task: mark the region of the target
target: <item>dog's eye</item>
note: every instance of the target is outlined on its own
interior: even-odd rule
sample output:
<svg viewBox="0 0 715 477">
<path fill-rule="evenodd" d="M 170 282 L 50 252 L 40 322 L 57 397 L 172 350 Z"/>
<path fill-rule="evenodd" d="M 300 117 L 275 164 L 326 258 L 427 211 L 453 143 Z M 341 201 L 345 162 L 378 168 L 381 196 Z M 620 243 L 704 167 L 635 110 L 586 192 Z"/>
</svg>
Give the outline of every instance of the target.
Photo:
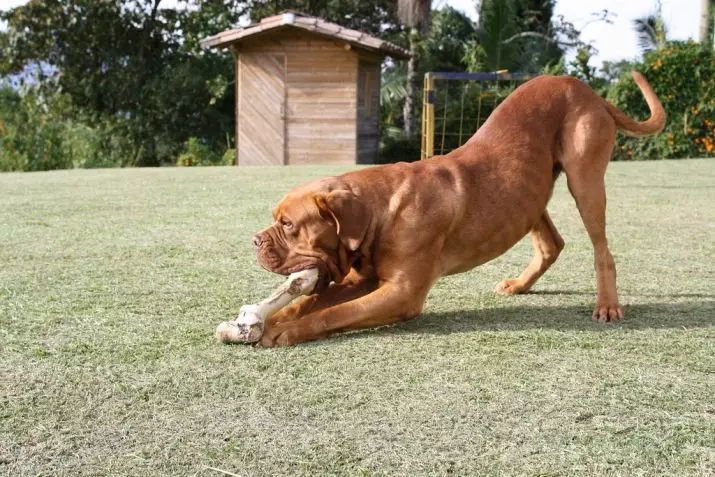
<svg viewBox="0 0 715 477">
<path fill-rule="evenodd" d="M 290 229 L 294 226 L 293 225 L 291 222 L 284 219 L 283 220 L 282 218 L 281 223 L 285 229 Z"/>
</svg>

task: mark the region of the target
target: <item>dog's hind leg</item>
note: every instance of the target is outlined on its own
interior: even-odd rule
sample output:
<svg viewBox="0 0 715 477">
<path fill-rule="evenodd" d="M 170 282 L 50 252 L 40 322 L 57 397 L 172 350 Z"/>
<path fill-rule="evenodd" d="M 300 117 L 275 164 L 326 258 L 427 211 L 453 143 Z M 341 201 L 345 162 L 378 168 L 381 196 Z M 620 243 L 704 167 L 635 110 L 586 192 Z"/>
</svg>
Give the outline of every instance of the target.
<svg viewBox="0 0 715 477">
<path fill-rule="evenodd" d="M 559 255 L 564 246 L 564 242 L 545 209 L 537 224 L 530 231 L 534 252 L 534 256 L 526 269 L 522 272 L 518 278 L 506 279 L 499 283 L 496 289 L 496 292 L 503 295 L 511 295 L 527 292 L 555 261 Z"/>
<path fill-rule="evenodd" d="M 579 120 L 574 122 L 573 130 L 563 133 L 573 138 L 568 149 L 564 149 L 563 167 L 566 174 L 568 187 L 574 199 L 594 249 L 594 260 L 597 282 L 597 295 L 592 319 L 604 322 L 623 319 L 623 310 L 619 304 L 616 285 L 616 269 L 614 260 L 609 249 L 606 234 L 606 203 L 605 172 L 612 153 L 616 130 L 613 120 L 604 114 L 583 115 Z"/>
</svg>

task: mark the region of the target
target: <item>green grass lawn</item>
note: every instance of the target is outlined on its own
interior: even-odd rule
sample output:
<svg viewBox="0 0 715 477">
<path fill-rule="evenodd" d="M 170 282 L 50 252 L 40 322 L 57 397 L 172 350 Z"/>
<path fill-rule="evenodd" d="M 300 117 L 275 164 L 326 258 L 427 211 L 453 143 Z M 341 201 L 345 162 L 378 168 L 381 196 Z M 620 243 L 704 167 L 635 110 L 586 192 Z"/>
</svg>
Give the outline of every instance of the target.
<svg viewBox="0 0 715 477">
<path fill-rule="evenodd" d="M 527 296 L 501 297 L 491 292 L 498 280 L 518 274 L 532 256 L 528 238 L 497 260 L 465 274 L 442 279 L 431 292 L 423 316 L 396 327 L 345 335 L 291 348 L 267 349 L 216 344 L 212 333 L 219 322 L 233 317 L 241 305 L 264 298 L 284 279 L 258 268 L 249 242 L 253 233 L 269 223 L 271 207 L 292 185 L 347 169 L 329 168 L 227 168 L 77 171 L 0 175 L 0 475 L 122 475 L 221 476 L 214 468 L 245 476 L 272 475 L 713 475 L 715 471 L 715 160 L 612 163 L 608 175 L 608 232 L 627 320 L 618 325 L 599 325 L 590 319 L 595 286 L 591 246 L 562 178 L 548 210 L 567 244 L 559 260 Z"/>
</svg>

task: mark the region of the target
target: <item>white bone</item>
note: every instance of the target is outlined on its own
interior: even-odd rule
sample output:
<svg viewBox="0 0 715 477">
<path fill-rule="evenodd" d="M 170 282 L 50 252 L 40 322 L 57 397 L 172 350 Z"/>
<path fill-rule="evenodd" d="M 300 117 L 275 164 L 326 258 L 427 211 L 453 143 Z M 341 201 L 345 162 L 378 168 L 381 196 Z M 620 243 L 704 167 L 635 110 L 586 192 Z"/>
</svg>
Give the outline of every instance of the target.
<svg viewBox="0 0 715 477">
<path fill-rule="evenodd" d="M 282 284 L 267 298 L 258 303 L 245 305 L 240 308 L 238 316 L 235 320 L 221 323 L 216 330 L 216 338 L 223 342 L 257 342 L 263 333 L 264 321 L 298 297 L 312 292 L 319 278 L 318 269 L 310 269 L 290 274 L 286 281 Z"/>
</svg>

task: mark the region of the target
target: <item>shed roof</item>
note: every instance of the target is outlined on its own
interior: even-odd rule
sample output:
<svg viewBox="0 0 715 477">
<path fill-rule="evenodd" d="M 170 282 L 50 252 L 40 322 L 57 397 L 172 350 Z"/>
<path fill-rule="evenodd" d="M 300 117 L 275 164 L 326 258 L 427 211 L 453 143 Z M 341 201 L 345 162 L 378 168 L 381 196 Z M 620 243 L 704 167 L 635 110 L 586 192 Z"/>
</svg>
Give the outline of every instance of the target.
<svg viewBox="0 0 715 477">
<path fill-rule="evenodd" d="M 261 22 L 244 27 L 228 30 L 206 38 L 201 41 L 202 46 L 221 48 L 238 43 L 257 34 L 287 28 L 297 28 L 321 36 L 333 38 L 345 41 L 357 47 L 397 58 L 406 59 L 410 57 L 409 51 L 389 42 L 373 37 L 365 33 L 328 22 L 320 18 L 310 16 L 297 12 L 285 12 L 281 14 L 264 18 Z"/>
</svg>

